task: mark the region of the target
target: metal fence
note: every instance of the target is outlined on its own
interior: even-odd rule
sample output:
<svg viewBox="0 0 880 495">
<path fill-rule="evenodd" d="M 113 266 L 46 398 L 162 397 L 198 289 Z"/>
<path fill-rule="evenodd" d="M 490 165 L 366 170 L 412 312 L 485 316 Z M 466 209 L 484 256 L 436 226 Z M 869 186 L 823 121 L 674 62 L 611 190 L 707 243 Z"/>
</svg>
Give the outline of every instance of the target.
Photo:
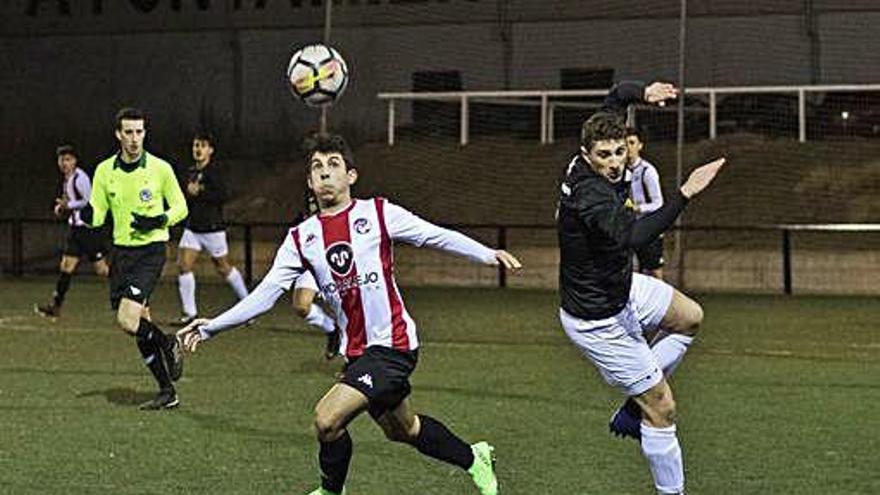
<svg viewBox="0 0 880 495">
<path fill-rule="evenodd" d="M 880 294 L 880 224 L 778 224 L 727 226 L 694 225 L 679 227 L 684 240 L 681 254 L 667 248 L 667 279 L 678 287 L 710 291 L 750 291 L 792 294 L 796 292 L 827 293 Z M 554 225 L 532 224 L 508 225 L 490 224 L 447 225 L 467 233 L 490 245 L 513 251 L 524 260 L 526 270 L 524 275 L 511 276 L 501 269 L 477 266 L 465 261 L 403 246 L 398 248 L 398 274 L 405 284 L 469 285 L 473 286 L 555 288 L 558 260 Z M 61 227 L 56 220 L 17 218 L 0 220 L 0 267 L 4 275 L 18 277 L 28 274 L 54 274 L 62 245 Z M 280 222 L 230 223 L 230 259 L 241 267 L 249 285 L 260 279 L 270 265 L 279 241 L 284 237 L 288 225 Z M 173 263 L 167 263 L 165 276 L 174 276 Z M 169 260 L 174 260 L 174 243 L 169 243 Z M 206 259 L 202 270 L 211 271 Z"/>
<path fill-rule="evenodd" d="M 399 102 L 424 101 L 457 102 L 459 106 L 459 143 L 466 146 L 470 139 L 470 110 L 473 103 L 490 103 L 501 105 L 535 107 L 539 109 L 539 140 L 541 144 L 552 144 L 555 139 L 556 108 L 596 108 L 598 104 L 575 102 L 577 98 L 601 98 L 607 94 L 608 90 L 530 90 L 526 91 L 461 91 L 439 92 L 383 92 L 378 94 L 378 98 L 387 102 L 387 145 L 394 145 L 396 141 L 396 129 L 398 125 Z M 700 97 L 706 100 L 705 105 L 687 106 L 686 111 L 708 113 L 708 137 L 715 140 L 718 134 L 718 96 L 743 95 L 787 95 L 797 98 L 797 109 L 795 113 L 797 122 L 797 134 L 799 142 L 807 142 L 809 115 L 807 102 L 810 95 L 826 93 L 857 93 L 880 92 L 880 84 L 850 84 L 846 85 L 763 86 L 715 87 L 697 87 L 685 88 L 685 97 Z M 851 117 L 850 112 L 842 111 L 842 117 L 845 121 Z M 674 106 L 660 111 L 676 111 Z"/>
</svg>

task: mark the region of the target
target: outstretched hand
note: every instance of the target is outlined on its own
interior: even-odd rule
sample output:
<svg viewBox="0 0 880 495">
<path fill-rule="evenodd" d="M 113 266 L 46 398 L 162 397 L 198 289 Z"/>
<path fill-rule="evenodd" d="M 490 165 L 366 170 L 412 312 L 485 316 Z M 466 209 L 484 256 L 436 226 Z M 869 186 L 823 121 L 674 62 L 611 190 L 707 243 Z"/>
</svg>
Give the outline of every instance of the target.
<svg viewBox="0 0 880 495">
<path fill-rule="evenodd" d="M 681 187 L 681 194 L 687 198 L 691 198 L 704 190 L 713 180 L 726 162 L 726 158 L 720 158 L 699 167 L 692 171 L 687 180 Z"/>
<path fill-rule="evenodd" d="M 516 271 L 522 268 L 522 265 L 518 259 L 508 252 L 504 250 L 495 250 L 495 259 L 508 270 Z"/>
<path fill-rule="evenodd" d="M 654 82 L 646 87 L 644 93 L 644 100 L 648 103 L 653 103 L 659 106 L 665 106 L 666 101 L 677 98 L 680 90 L 670 83 L 658 82 Z"/>
<path fill-rule="evenodd" d="M 202 318 L 197 318 L 176 333 L 176 337 L 179 343 L 183 346 L 185 350 L 191 353 L 195 353 L 198 344 L 205 340 L 200 332 L 200 328 L 210 322 L 210 319 Z"/>
</svg>

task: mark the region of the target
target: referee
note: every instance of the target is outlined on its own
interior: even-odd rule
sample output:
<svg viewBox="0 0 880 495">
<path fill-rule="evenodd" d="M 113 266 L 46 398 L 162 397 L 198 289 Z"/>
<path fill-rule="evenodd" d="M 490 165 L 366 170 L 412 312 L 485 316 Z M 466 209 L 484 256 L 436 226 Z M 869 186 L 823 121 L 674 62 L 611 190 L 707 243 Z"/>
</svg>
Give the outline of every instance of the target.
<svg viewBox="0 0 880 495">
<path fill-rule="evenodd" d="M 117 311 L 117 321 L 122 330 L 134 336 L 145 363 L 158 383 L 160 391 L 155 398 L 141 405 L 140 409 L 151 410 L 174 408 L 179 403 L 173 384 L 182 375 L 183 359 L 177 341 L 173 336 L 166 336 L 150 319 L 149 298 L 161 274 L 165 261 L 165 245 L 169 238 L 169 227 L 187 216 L 187 205 L 171 165 L 167 162 L 145 151 L 143 145 L 146 134 L 146 117 L 139 109 L 123 108 L 117 113 L 115 134 L 120 144 L 119 152 L 101 162 L 96 168 L 89 203 L 81 216 L 86 224 L 96 228 L 103 225 L 109 211 L 113 219 L 113 259 L 110 276 L 110 306 Z"/>
</svg>

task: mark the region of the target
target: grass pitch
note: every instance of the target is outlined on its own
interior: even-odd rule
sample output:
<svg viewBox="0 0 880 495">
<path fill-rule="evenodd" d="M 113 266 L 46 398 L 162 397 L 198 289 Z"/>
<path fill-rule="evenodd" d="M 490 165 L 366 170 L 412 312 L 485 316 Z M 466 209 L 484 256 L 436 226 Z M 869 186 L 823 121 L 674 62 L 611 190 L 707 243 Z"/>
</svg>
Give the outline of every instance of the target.
<svg viewBox="0 0 880 495">
<path fill-rule="evenodd" d="M 48 298 L 53 279 L 0 280 L 0 494 L 305 494 L 317 485 L 316 444 L 311 430 L 312 408 L 333 381 L 341 362 L 322 359 L 323 336 L 298 321 L 283 302 L 255 325 L 223 335 L 189 358 L 178 390 L 183 404 L 175 411 L 140 412 L 135 405 L 155 392 L 132 339 L 116 330 L 103 282 L 75 277 L 62 318 L 53 322 L 33 315 L 31 306 Z M 707 312 L 701 337 L 673 379 L 690 494 L 880 494 L 880 412 L 880 301 L 875 298 L 845 298 L 706 295 L 698 297 Z M 556 319 L 556 293 L 540 291 L 412 288 L 404 291 L 407 304 L 419 325 L 423 348 L 414 378 L 412 401 L 418 410 L 437 417 L 467 441 L 488 440 L 496 446 L 501 494 L 653 494 L 650 476 L 635 442 L 609 437 L 605 422 L 620 400 L 566 340 Z M 348 483 L 350 495 L 475 494 L 467 474 L 419 455 L 413 448 L 388 442 L 365 414 L 351 428 L 356 448 Z M 230 291 L 223 285 L 200 284 L 200 304 L 206 314 L 214 314 L 232 302 Z M 152 301 L 159 323 L 177 316 L 176 287 L 163 284 Z"/>
</svg>

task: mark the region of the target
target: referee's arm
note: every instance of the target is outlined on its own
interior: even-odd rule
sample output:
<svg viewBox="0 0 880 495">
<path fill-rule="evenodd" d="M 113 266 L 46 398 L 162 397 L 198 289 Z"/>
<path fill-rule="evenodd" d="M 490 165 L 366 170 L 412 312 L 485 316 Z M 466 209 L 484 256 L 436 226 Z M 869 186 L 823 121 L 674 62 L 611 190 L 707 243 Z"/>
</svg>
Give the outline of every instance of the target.
<svg viewBox="0 0 880 495">
<path fill-rule="evenodd" d="M 95 173 L 91 191 L 88 202 L 80 211 L 80 218 L 88 227 L 99 227 L 104 224 L 109 207 L 106 192 L 106 175 L 103 171 L 104 167 L 99 167 Z"/>
</svg>

